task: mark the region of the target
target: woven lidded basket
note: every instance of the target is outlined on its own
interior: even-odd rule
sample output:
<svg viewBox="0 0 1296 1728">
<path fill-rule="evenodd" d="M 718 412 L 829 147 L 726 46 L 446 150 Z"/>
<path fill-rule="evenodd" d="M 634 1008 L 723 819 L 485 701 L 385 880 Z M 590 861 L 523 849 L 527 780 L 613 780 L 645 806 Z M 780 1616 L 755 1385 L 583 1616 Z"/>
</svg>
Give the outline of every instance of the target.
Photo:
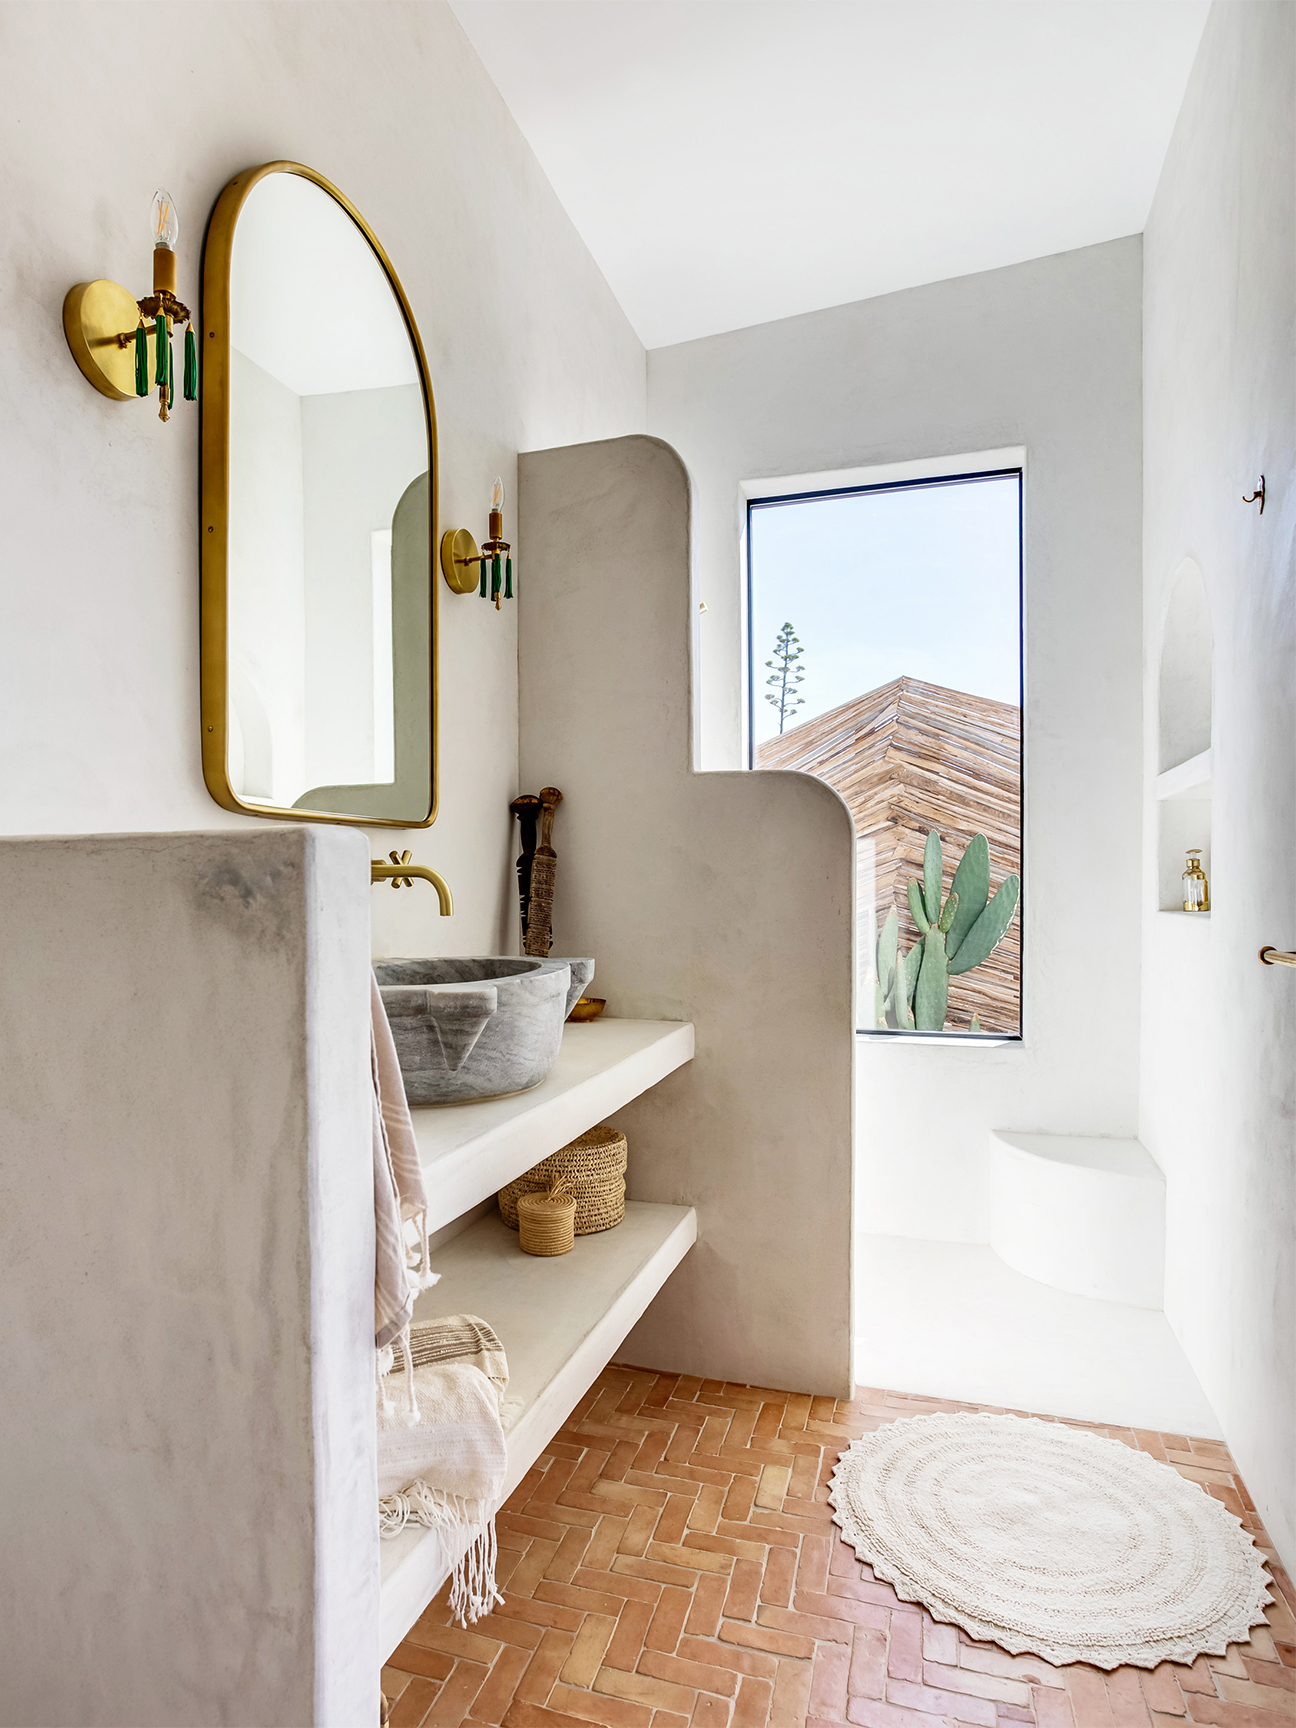
<svg viewBox="0 0 1296 1728">
<path fill-rule="evenodd" d="M 554 1190 L 528 1193 L 519 1196 L 517 1207 L 520 1246 L 525 1253 L 538 1256 L 557 1256 L 569 1252 L 574 1244 L 575 1197 L 557 1185 Z"/>
<path fill-rule="evenodd" d="M 596 1233 L 620 1224 L 624 1220 L 627 1147 L 625 1136 L 606 1123 L 589 1130 L 498 1191 L 499 1209 L 504 1222 L 511 1228 L 518 1229 L 518 1202 L 521 1195 L 545 1191 L 560 1177 L 577 1201 L 574 1228 L 576 1235 Z"/>
</svg>

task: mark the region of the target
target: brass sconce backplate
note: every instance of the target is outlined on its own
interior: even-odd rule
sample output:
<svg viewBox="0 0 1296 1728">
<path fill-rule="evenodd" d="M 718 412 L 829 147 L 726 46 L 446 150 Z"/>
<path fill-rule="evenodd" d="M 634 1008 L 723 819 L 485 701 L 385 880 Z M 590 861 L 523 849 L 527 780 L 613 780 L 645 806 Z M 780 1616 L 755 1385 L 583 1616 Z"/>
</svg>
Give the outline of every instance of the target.
<svg viewBox="0 0 1296 1728">
<path fill-rule="evenodd" d="M 447 529 L 442 537 L 440 549 L 441 568 L 448 586 L 457 594 L 464 595 L 476 593 L 479 588 L 481 567 L 479 547 L 468 530 L 461 528 L 456 530 Z"/>
<path fill-rule="evenodd" d="M 136 396 L 135 331 L 140 322 L 140 305 L 126 289 L 111 280 L 101 279 L 70 288 L 63 304 L 63 323 L 68 344 L 84 376 L 99 392 L 113 400 L 134 400 Z M 155 372 L 154 338 L 149 334 L 149 377 Z"/>
</svg>

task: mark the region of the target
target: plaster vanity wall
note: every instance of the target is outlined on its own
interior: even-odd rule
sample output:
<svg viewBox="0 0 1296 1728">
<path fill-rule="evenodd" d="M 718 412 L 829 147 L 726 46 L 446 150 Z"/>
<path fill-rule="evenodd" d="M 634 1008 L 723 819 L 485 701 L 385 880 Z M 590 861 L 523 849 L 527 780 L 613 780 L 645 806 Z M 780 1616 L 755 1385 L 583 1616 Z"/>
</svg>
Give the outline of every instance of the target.
<svg viewBox="0 0 1296 1728">
<path fill-rule="evenodd" d="M 1139 868 L 1141 838 L 1140 369 L 1141 242 L 1135 237 L 689 343 L 649 354 L 649 425 L 679 450 L 694 478 L 700 600 L 700 764 L 734 769 L 743 761 L 745 619 L 740 572 L 745 482 L 812 474 L 829 487 L 834 471 L 1025 447 L 1025 648 L 1026 652 L 1023 1043 L 991 1049 L 859 1041 L 857 1187 L 861 1232 L 977 1242 L 989 1241 L 986 1153 L 991 1128 L 1132 1137 L 1137 1124 Z M 815 895 L 810 877 L 784 879 L 784 919 Z"/>
<path fill-rule="evenodd" d="M 155 1728 L 218 1723 L 311 1723 L 346 1728 L 377 1720 L 378 1573 L 373 1375 L 373 1208 L 369 1141 L 368 892 L 363 833 L 286 825 L 256 830 L 0 841 L 0 1311 L 4 1316 L 4 1395 L 0 1407 L 0 1722 L 11 1728 Z"/>
<path fill-rule="evenodd" d="M 1213 1407 L 1262 1518 L 1290 1568 L 1296 1560 L 1296 972 L 1258 964 L 1261 944 L 1296 950 L 1296 490 L 1296 271 L 1293 111 L 1296 107 L 1296 12 L 1286 3 L 1216 4 L 1209 16 L 1145 232 L 1145 838 L 1142 901 L 1143 1006 L 1140 1135 L 1167 1175 L 1166 1312 Z M 1158 667 L 1172 589 L 1195 564 L 1204 583 L 1213 641 L 1211 756 L 1211 914 L 1201 920 L 1159 911 L 1153 776 L 1157 771 Z M 1241 502 L 1263 472 L 1268 482 L 1265 511 Z"/>
<path fill-rule="evenodd" d="M 167 16 L 161 95 L 141 98 L 141 55 L 157 57 L 157 12 L 144 5 L 47 2 L 0 6 L 0 195 L 9 241 L 0 257 L 0 563 L 0 831 L 34 833 L 246 827 L 211 802 L 201 778 L 198 729 L 197 408 L 180 402 L 169 425 L 158 422 L 155 402 L 111 403 L 89 387 L 70 356 L 61 328 L 61 303 L 71 284 L 105 275 L 143 292 L 150 272 L 149 203 L 159 179 L 174 194 L 180 217 L 179 296 L 197 308 L 203 231 L 216 196 L 237 170 L 279 157 L 307 162 L 356 202 L 389 254 L 415 312 L 428 356 L 440 428 L 442 521 L 483 531 L 492 476 L 502 472 L 510 493 L 505 523 L 515 525 L 514 451 L 643 429 L 645 413 L 644 351 L 448 6 L 429 3 L 187 4 Z M 377 953 L 498 952 L 515 925 L 507 803 L 517 790 L 516 610 L 453 597 L 440 581 L 441 810 L 431 831 L 378 831 L 374 847 L 406 846 L 443 872 L 455 895 L 455 919 L 439 920 L 431 891 L 373 894 Z"/>
<path fill-rule="evenodd" d="M 803 774 L 694 773 L 691 732 L 697 599 L 690 570 L 690 484 L 678 455 L 656 439 L 635 437 L 527 454 L 520 459 L 520 503 L 529 570 L 519 601 L 522 783 L 559 785 L 554 952 L 597 955 L 595 989 L 616 1016 L 695 1021 L 696 1058 L 614 1117 L 629 1139 L 628 1192 L 632 1198 L 697 1206 L 699 1240 L 622 1347 L 622 1359 L 695 1374 L 847 1396 L 851 1386 L 850 1299 L 853 845 L 849 811 L 830 787 Z"/>
</svg>

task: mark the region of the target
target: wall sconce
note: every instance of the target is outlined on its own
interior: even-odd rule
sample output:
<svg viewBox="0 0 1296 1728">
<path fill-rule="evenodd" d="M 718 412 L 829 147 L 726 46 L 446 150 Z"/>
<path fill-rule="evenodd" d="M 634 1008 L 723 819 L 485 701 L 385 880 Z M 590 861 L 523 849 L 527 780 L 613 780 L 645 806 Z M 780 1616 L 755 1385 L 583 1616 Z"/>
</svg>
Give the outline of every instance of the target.
<svg viewBox="0 0 1296 1728">
<path fill-rule="evenodd" d="M 503 522 L 504 484 L 498 476 L 494 482 L 488 520 L 488 537 L 479 548 L 467 529 L 447 529 L 442 536 L 440 551 L 441 568 L 448 585 L 456 594 L 464 595 L 475 592 L 481 597 L 493 600 L 496 610 L 500 610 L 501 598 L 513 600 L 513 569 L 509 543 L 502 539 Z M 501 557 L 505 564 L 501 577 Z"/>
<path fill-rule="evenodd" d="M 106 397 L 120 401 L 148 395 L 151 376 L 158 389 L 160 420 L 167 421 L 175 398 L 175 363 L 171 332 L 176 323 L 185 323 L 183 395 L 190 402 L 197 397 L 197 358 L 191 313 L 176 297 L 176 243 L 180 227 L 171 195 L 159 189 L 152 204 L 153 258 L 153 293 L 138 301 L 120 284 L 104 279 L 77 285 L 68 291 L 63 308 L 63 325 L 70 350 L 87 380 Z"/>
</svg>

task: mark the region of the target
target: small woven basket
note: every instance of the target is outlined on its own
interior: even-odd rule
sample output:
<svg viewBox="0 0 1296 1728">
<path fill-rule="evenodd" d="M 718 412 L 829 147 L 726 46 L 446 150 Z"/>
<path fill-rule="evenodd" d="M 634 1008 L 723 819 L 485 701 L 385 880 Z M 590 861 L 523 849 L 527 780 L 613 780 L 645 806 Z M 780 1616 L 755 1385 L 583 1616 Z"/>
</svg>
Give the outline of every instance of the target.
<svg viewBox="0 0 1296 1728">
<path fill-rule="evenodd" d="M 570 1252 L 574 1244 L 576 1200 L 559 1179 L 548 1192 L 523 1194 L 519 1196 L 517 1209 L 520 1246 L 524 1252 L 537 1256 L 556 1256 Z"/>
<path fill-rule="evenodd" d="M 576 1201 L 575 1235 L 593 1234 L 617 1226 L 624 1220 L 627 1147 L 625 1136 L 609 1125 L 601 1124 L 560 1149 L 499 1191 L 498 1200 L 502 1219 L 510 1228 L 519 1229 L 519 1202 L 522 1196 L 548 1190 L 560 1177 Z"/>
</svg>

